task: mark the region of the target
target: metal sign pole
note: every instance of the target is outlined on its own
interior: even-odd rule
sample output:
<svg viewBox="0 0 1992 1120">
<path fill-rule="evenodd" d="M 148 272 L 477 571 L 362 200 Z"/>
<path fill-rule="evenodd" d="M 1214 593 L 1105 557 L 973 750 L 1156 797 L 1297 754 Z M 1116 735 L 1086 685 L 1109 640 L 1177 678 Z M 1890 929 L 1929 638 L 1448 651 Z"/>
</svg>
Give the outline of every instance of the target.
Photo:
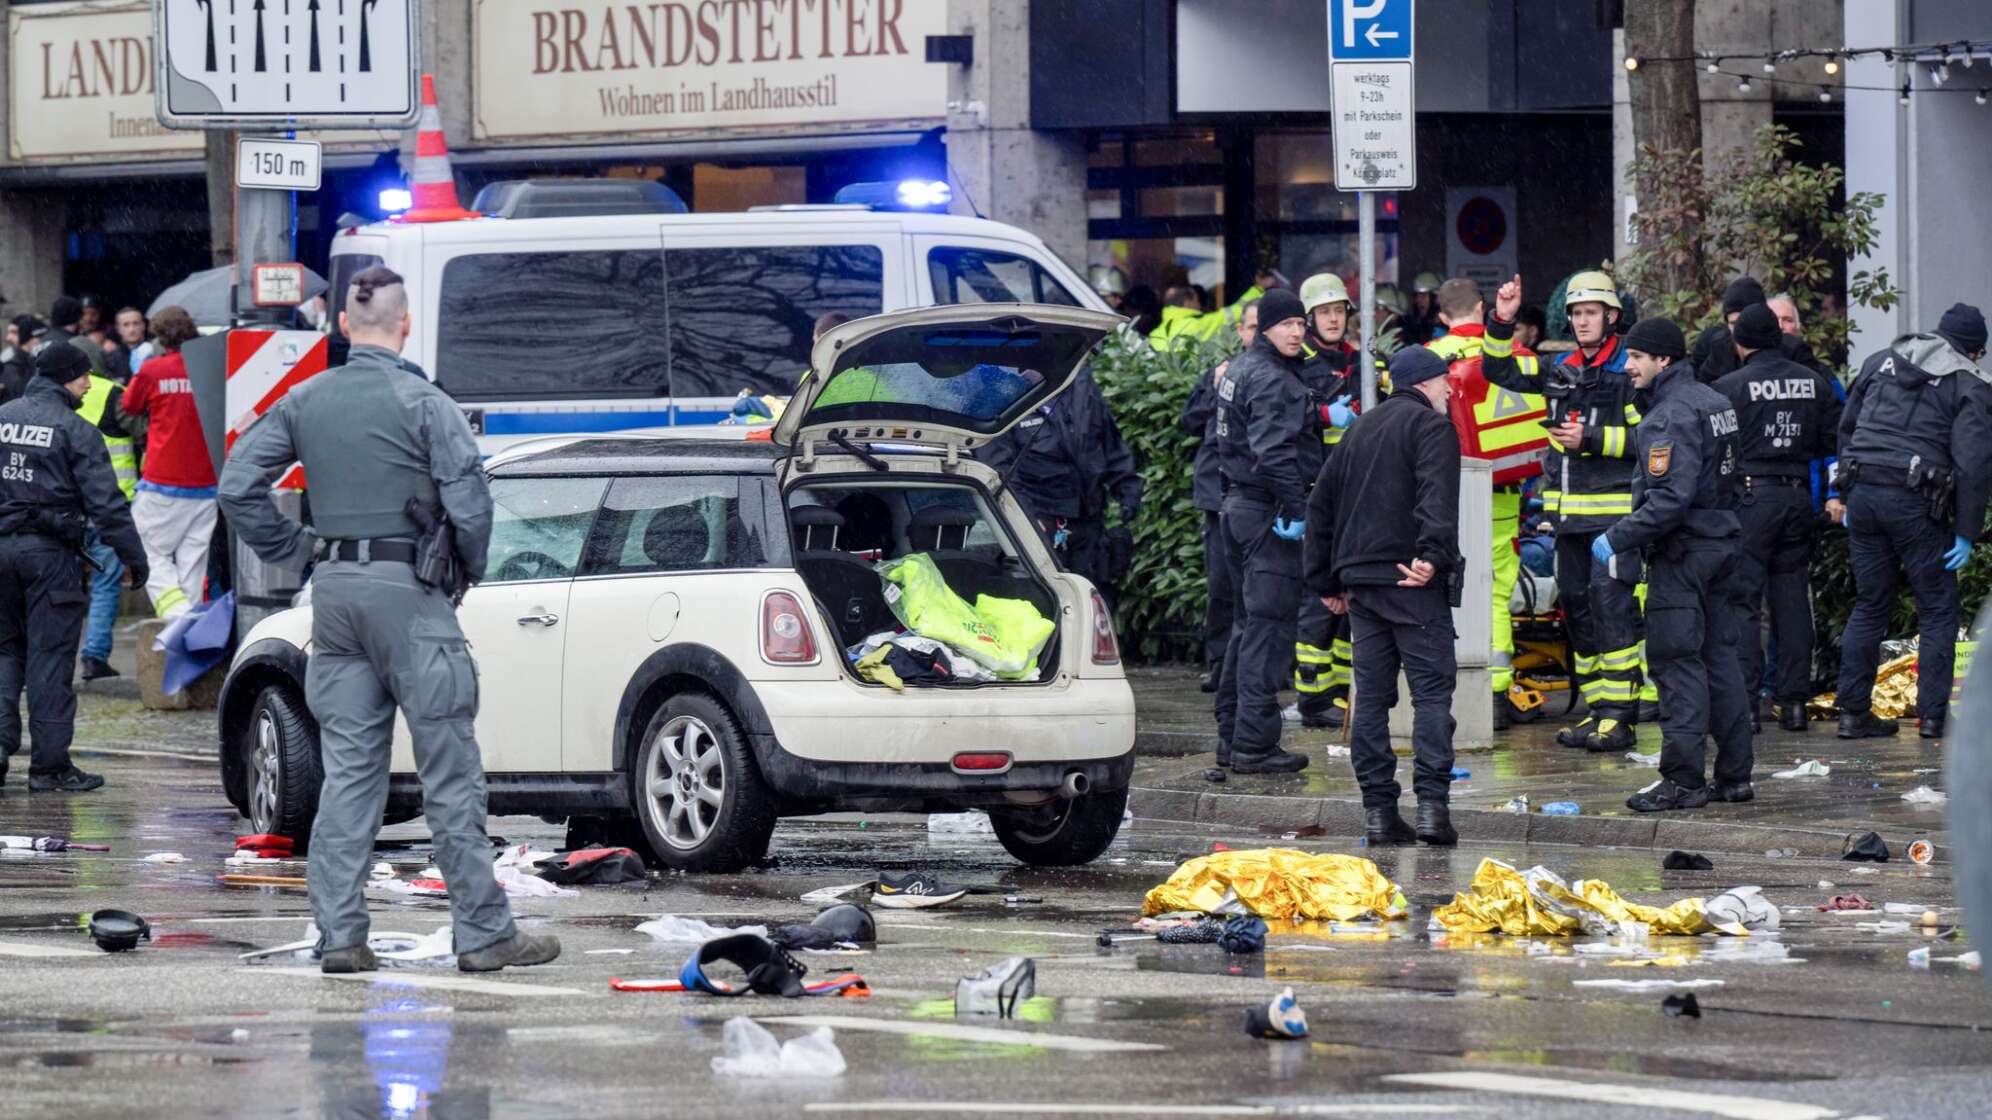
<svg viewBox="0 0 1992 1120">
<path fill-rule="evenodd" d="M 254 303 L 256 265 L 296 261 L 295 235 L 296 191 L 245 187 L 237 191 L 236 220 L 236 325 L 264 324 L 286 327 L 289 321 L 288 309 L 280 307 L 259 307 Z M 289 134 L 280 134 L 270 139 L 284 139 Z M 238 144 L 236 156 L 238 163 L 242 155 Z M 239 181 L 241 168 L 237 167 L 236 174 Z"/>
<path fill-rule="evenodd" d="M 1371 355 L 1375 342 L 1376 261 L 1375 240 L 1376 235 L 1375 194 L 1364 190 L 1359 195 L 1359 216 L 1360 320 L 1358 338 L 1363 340 L 1363 352 L 1357 356 L 1361 366 L 1361 404 L 1365 413 L 1374 408 L 1377 400 L 1377 373 L 1374 359 Z"/>
</svg>

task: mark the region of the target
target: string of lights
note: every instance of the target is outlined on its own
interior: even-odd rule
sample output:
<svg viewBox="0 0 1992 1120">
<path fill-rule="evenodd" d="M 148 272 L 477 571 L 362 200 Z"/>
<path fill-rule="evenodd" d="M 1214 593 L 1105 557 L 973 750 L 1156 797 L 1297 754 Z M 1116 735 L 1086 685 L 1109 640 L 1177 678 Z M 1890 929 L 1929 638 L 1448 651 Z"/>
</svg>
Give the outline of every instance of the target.
<svg viewBox="0 0 1992 1120">
<path fill-rule="evenodd" d="M 1708 74 L 1737 78 L 1739 94 L 1748 94 L 1756 80 L 1787 86 L 1816 86 L 1820 102 L 1832 102 L 1834 90 L 1896 93 L 1900 104 L 1908 104 L 1915 93 L 1970 93 L 1981 107 L 1992 99 L 1992 87 L 1971 88 L 1967 86 L 1944 88 L 1953 78 L 1953 65 L 1970 71 L 1979 57 L 1988 60 L 1986 76 L 1992 80 L 1992 40 L 1959 40 L 1947 42 L 1890 46 L 1798 48 L 1758 53 L 1701 53 L 1683 56 L 1626 56 L 1624 66 L 1631 73 L 1646 65 L 1691 63 L 1703 67 Z M 1885 62 L 1927 66 L 1931 85 L 1918 88 L 1906 74 L 1899 86 L 1828 84 L 1777 77 L 1777 65 L 1807 59 L 1824 59 L 1823 71 L 1830 76 L 1840 74 L 1844 62 L 1877 55 Z M 1725 63 L 1759 61 L 1763 74 L 1756 76 L 1722 68 Z"/>
</svg>

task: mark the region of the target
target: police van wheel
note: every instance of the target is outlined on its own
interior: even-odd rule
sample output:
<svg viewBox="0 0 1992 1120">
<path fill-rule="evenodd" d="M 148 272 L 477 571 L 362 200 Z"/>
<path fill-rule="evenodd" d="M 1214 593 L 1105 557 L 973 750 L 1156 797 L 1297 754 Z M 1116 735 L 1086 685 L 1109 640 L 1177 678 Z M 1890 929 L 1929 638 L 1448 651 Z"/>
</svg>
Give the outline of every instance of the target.
<svg viewBox="0 0 1992 1120">
<path fill-rule="evenodd" d="M 252 709 L 244 744 L 248 790 L 247 802 L 250 831 L 290 837 L 300 853 L 307 848 L 322 779 L 317 732 L 301 699 L 288 687 L 273 685 L 262 688 Z"/>
<path fill-rule="evenodd" d="M 760 776 L 749 745 L 729 712 L 709 697 L 689 692 L 671 697 L 651 720 L 643 736 L 633 772 L 633 801 L 646 841 L 660 864 L 680 871 L 737 872 L 764 858 L 776 822 L 775 801 Z"/>
<path fill-rule="evenodd" d="M 1074 866 L 1089 863 L 1105 852 L 1117 834 L 1126 808 L 1126 790 L 1087 794 L 1055 803 L 1047 809 L 1030 812 L 992 812 L 991 822 L 999 842 L 1014 857 L 1031 866 Z"/>
</svg>

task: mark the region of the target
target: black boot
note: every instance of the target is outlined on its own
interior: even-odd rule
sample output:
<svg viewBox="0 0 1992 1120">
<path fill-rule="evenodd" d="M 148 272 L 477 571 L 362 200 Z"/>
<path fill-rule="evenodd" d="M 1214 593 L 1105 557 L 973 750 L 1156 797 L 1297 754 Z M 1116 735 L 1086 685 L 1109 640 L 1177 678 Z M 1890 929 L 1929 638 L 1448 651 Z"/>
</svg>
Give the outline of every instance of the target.
<svg viewBox="0 0 1992 1120">
<path fill-rule="evenodd" d="M 1809 721 L 1803 702 L 1796 703 L 1787 703 L 1780 712 L 1778 721 L 1781 729 L 1788 732 L 1800 733 L 1807 732 Z"/>
<path fill-rule="evenodd" d="M 1572 726 L 1561 729 L 1557 734 L 1556 741 L 1559 746 L 1574 748 L 1582 748 L 1596 727 L 1597 721 L 1595 717 L 1587 715 L 1584 719 Z"/>
<path fill-rule="evenodd" d="M 49 775 L 37 775 L 30 773 L 29 786 L 30 792 L 55 792 L 78 793 L 93 791 L 105 785 L 102 776 L 86 772 L 70 764 L 65 770 Z"/>
<path fill-rule="evenodd" d="M 1663 779 L 1651 786 L 1636 793 L 1627 799 L 1626 806 L 1638 812 L 1650 812 L 1700 808 L 1705 806 L 1710 798 L 1710 788 L 1706 786 L 1690 790 Z"/>
<path fill-rule="evenodd" d="M 1516 710 L 1512 702 L 1505 692 L 1496 692 L 1492 699 L 1492 726 L 1495 731 L 1505 731 L 1512 727 Z"/>
<path fill-rule="evenodd" d="M 1940 739 L 1945 735 L 1946 717 L 1941 715 L 1925 717 L 1919 720 L 1918 732 L 1920 737 L 1926 739 Z"/>
<path fill-rule="evenodd" d="M 1308 758 L 1302 755 L 1286 752 L 1276 748 L 1264 753 L 1255 755 L 1234 754 L 1231 765 L 1231 772 L 1240 775 L 1269 774 L 1289 774 L 1305 769 L 1309 763 Z"/>
<path fill-rule="evenodd" d="M 377 971 L 378 965 L 376 956 L 366 943 L 354 946 L 329 950 L 321 954 L 321 973 L 331 975 L 348 974 Z"/>
<path fill-rule="evenodd" d="M 1719 782 L 1709 785 L 1709 800 L 1730 803 L 1743 803 L 1754 800 L 1754 786 L 1749 780 L 1732 784 Z"/>
<path fill-rule="evenodd" d="M 113 678 L 121 676 L 120 672 L 113 667 L 109 666 L 106 661 L 94 657 L 84 656 L 81 660 L 81 679 L 86 682 L 102 679 Z"/>
<path fill-rule="evenodd" d="M 1588 751 L 1599 753 L 1621 753 L 1635 749 L 1637 742 L 1636 734 L 1631 726 L 1615 719 L 1608 718 L 1599 720 L 1590 736 L 1586 739 L 1583 745 Z"/>
<path fill-rule="evenodd" d="M 1204 672 L 1201 676 L 1199 682 L 1199 689 L 1203 694 L 1215 693 L 1217 686 L 1217 673 L 1215 669 Z"/>
<path fill-rule="evenodd" d="M 1456 846 L 1458 842 L 1458 833 L 1450 821 L 1448 803 L 1440 801 L 1420 800 L 1417 805 L 1415 831 L 1418 840 L 1433 846 Z"/>
<path fill-rule="evenodd" d="M 1855 739 L 1893 736 L 1899 731 L 1898 720 L 1880 718 L 1873 715 L 1872 711 L 1854 712 L 1843 711 L 1839 717 L 1837 737 L 1843 739 Z"/>
<path fill-rule="evenodd" d="M 1415 846 L 1419 837 L 1403 819 L 1393 804 L 1387 807 L 1366 810 L 1366 823 L 1365 835 L 1369 847 L 1396 846 Z"/>
</svg>

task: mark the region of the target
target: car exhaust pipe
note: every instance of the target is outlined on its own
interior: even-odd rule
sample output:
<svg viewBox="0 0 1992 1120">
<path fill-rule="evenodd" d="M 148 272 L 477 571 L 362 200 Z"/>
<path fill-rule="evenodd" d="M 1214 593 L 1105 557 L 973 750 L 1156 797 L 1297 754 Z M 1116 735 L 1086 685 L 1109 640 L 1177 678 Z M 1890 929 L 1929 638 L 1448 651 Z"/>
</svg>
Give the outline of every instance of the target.
<svg viewBox="0 0 1992 1120">
<path fill-rule="evenodd" d="M 1090 790 L 1090 780 L 1082 771 L 1072 770 L 1065 775 L 1060 787 L 1060 797 L 1067 799 L 1073 799 L 1084 795 Z"/>
</svg>

